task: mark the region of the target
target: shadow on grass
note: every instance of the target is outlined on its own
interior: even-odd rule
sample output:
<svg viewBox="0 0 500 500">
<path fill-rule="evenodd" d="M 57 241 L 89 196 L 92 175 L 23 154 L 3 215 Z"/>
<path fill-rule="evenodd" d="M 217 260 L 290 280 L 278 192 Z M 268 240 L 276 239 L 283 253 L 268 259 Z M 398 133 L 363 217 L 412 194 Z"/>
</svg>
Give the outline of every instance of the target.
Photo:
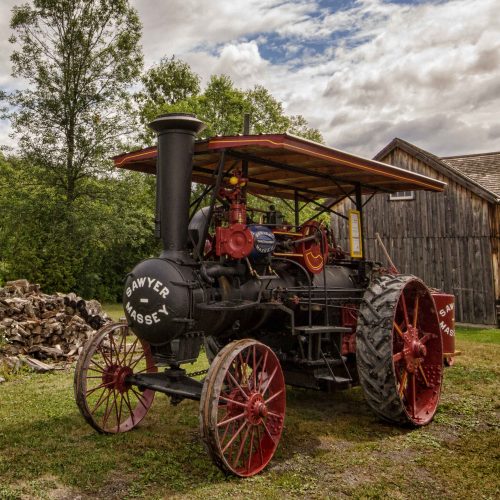
<svg viewBox="0 0 500 500">
<path fill-rule="evenodd" d="M 209 459 L 199 435 L 198 422 L 198 404 L 188 400 L 173 408 L 165 397 L 158 395 L 149 414 L 139 427 L 128 433 L 116 435 L 100 435 L 88 426 L 72 404 L 68 392 L 63 390 L 59 417 L 45 417 L 38 412 L 28 424 L 0 426 L 0 477 L 11 483 L 47 476 L 54 477 L 61 483 L 93 498 L 123 498 L 127 496 L 142 496 L 152 488 L 165 494 L 187 492 L 219 483 L 239 481 L 235 478 L 224 476 Z M 264 475 L 280 469 L 297 455 L 314 456 L 326 452 L 324 438 L 330 443 L 348 444 L 353 446 L 376 442 L 409 431 L 383 423 L 374 416 L 364 401 L 360 388 L 332 394 L 288 388 L 285 428 L 278 451 Z"/>
</svg>

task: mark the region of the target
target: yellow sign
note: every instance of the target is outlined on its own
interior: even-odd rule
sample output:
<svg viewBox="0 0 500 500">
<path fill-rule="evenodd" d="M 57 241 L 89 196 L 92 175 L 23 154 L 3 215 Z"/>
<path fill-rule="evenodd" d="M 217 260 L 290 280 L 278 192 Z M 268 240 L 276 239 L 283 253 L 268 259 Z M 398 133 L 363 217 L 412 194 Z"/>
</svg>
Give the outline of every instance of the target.
<svg viewBox="0 0 500 500">
<path fill-rule="evenodd" d="M 352 258 L 363 258 L 362 243 L 362 238 L 361 215 L 358 210 L 349 210 L 349 224 L 350 246 L 350 254 Z"/>
</svg>

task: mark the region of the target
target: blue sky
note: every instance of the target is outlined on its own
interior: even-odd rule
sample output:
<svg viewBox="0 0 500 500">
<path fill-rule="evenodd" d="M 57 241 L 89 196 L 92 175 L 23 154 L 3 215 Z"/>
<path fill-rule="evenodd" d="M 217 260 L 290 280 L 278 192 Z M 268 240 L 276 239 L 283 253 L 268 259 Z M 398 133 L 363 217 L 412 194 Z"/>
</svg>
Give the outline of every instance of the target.
<svg viewBox="0 0 500 500">
<path fill-rule="evenodd" d="M 164 2 L 149 0 L 131 0 L 138 10 L 144 26 L 143 43 L 146 67 L 153 65 L 163 56 L 175 55 L 189 63 L 205 82 L 211 74 L 227 73 L 240 88 L 249 88 L 261 83 L 283 102 L 288 113 L 304 115 L 310 124 L 320 129 L 329 145 L 369 156 L 374 154 L 397 136 L 439 155 L 500 151 L 500 0 L 387 1 L 383 0 L 291 0 L 171 0 Z M 23 83 L 10 78 L 8 12 L 19 0 L 1 0 L 0 12 L 0 88 L 15 88 Z M 3 121 L 0 125 L 0 144 L 13 142 L 8 136 L 9 124 Z"/>
</svg>

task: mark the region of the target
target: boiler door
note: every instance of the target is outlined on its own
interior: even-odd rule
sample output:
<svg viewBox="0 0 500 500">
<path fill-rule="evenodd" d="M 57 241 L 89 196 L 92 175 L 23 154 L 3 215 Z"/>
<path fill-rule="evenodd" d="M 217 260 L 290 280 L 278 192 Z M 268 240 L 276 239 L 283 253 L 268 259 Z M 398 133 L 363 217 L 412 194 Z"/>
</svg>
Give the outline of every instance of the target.
<svg viewBox="0 0 500 500">
<path fill-rule="evenodd" d="M 190 300 L 188 288 L 185 283 L 194 281 L 191 270 L 166 260 L 158 258 L 152 258 L 139 263 L 127 277 L 123 297 L 123 301 L 126 317 L 129 324 L 138 337 L 154 345 L 162 345 L 178 337 L 184 333 L 188 322 Z"/>
</svg>

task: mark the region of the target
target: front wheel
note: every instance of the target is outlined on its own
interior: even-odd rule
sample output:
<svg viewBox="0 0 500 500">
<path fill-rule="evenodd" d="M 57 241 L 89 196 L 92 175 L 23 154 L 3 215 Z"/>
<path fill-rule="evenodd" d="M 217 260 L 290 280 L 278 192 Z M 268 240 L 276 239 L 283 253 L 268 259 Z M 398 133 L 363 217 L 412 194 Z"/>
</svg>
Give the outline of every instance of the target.
<svg viewBox="0 0 500 500">
<path fill-rule="evenodd" d="M 419 426 L 429 423 L 433 418 L 438 406 L 443 376 L 443 351 L 438 319 L 433 298 L 429 290 L 422 281 L 412 276 L 383 276 L 374 280 L 366 292 L 359 313 L 356 341 L 358 375 L 368 404 L 382 418 L 391 422 Z"/>
<path fill-rule="evenodd" d="M 146 415 L 154 399 L 154 391 L 148 389 L 141 391 L 129 383 L 128 379 L 132 374 L 157 372 L 149 346 L 131 333 L 126 323 L 112 323 L 103 327 L 89 340 L 79 358 L 75 371 L 74 388 L 76 401 L 83 418 L 98 432 L 111 434 L 129 431 L 136 426 Z"/>
<path fill-rule="evenodd" d="M 253 339 L 245 339 L 231 342 L 221 350 L 213 360 L 204 383 L 200 404 L 200 430 L 208 451 L 215 464 L 225 472 L 242 477 L 253 476 L 265 468 L 272 458 L 277 448 L 283 428 L 286 400 L 285 383 L 279 360 L 269 347 Z"/>
</svg>

